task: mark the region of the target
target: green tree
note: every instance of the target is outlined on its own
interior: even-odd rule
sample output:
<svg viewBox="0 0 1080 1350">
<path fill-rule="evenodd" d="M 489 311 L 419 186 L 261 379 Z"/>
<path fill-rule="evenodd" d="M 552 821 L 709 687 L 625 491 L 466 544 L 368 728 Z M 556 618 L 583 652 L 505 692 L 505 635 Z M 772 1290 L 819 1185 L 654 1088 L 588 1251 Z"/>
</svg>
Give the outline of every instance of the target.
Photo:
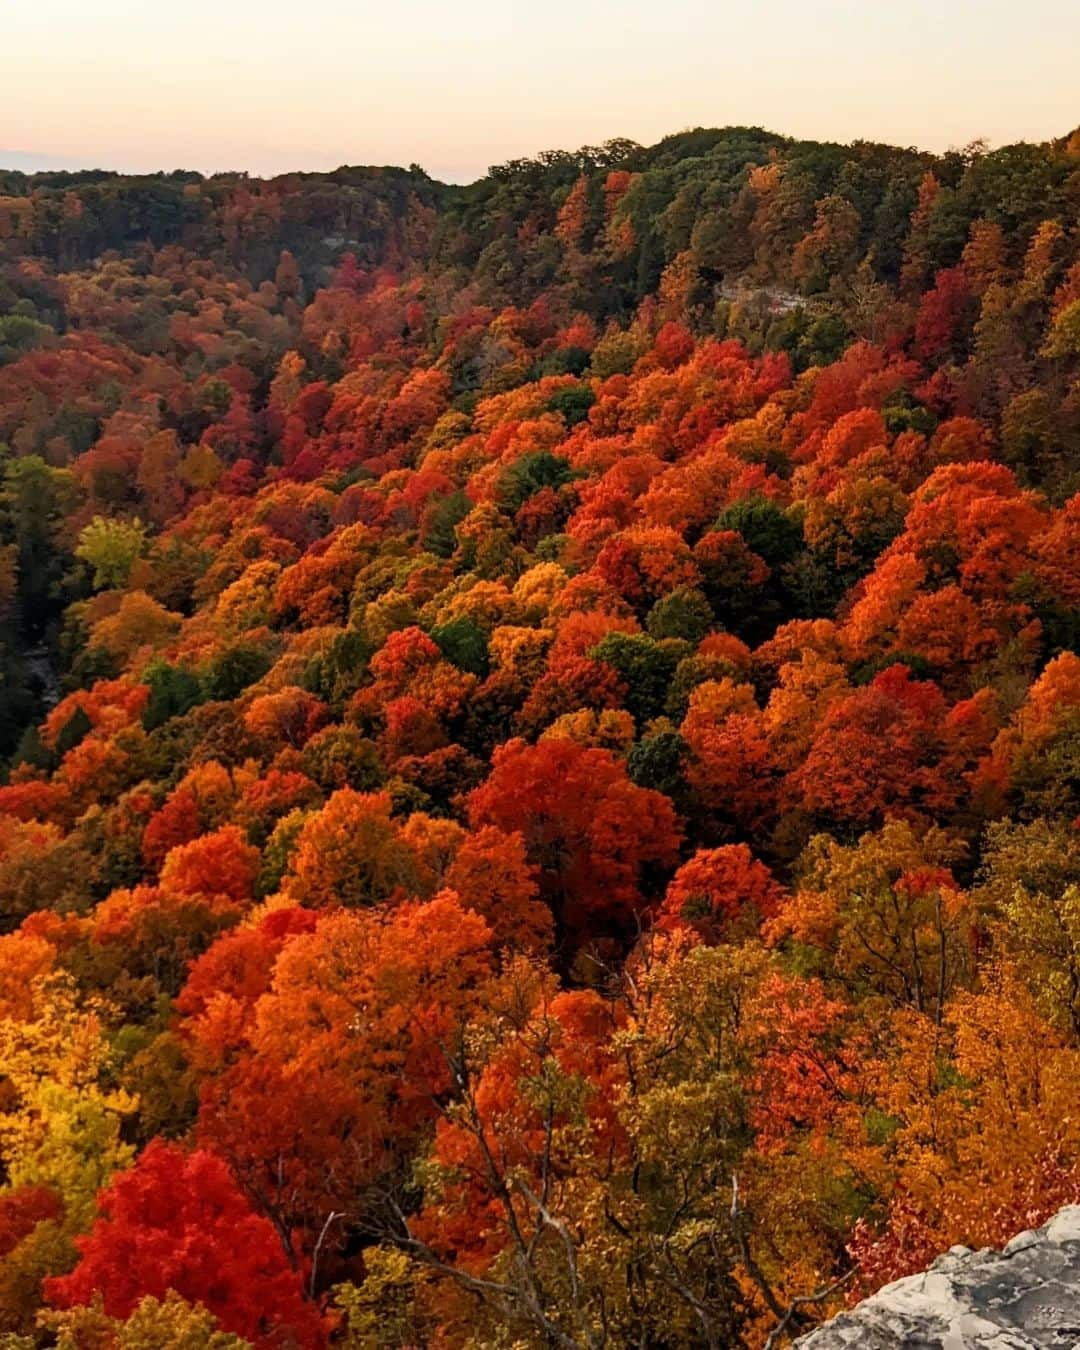
<svg viewBox="0 0 1080 1350">
<path fill-rule="evenodd" d="M 625 705 L 640 725 L 661 713 L 670 683 L 680 659 L 686 654 L 686 643 L 668 640 L 661 642 L 646 634 L 629 634 L 614 632 L 609 634 L 589 652 L 590 658 L 604 661 L 615 669 L 627 686 Z"/>
<path fill-rule="evenodd" d="M 711 630 L 714 624 L 713 612 L 705 595 L 699 590 L 688 587 L 680 587 L 657 600 L 647 616 L 646 625 L 649 635 L 656 639 L 680 638 L 696 644 Z"/>
<path fill-rule="evenodd" d="M 94 569 L 93 582 L 96 589 L 119 588 L 126 584 L 135 562 L 142 552 L 145 544 L 145 528 L 137 516 L 130 521 L 117 518 L 108 518 L 98 515 L 81 531 L 75 553 L 77 557 L 86 562 Z"/>
<path fill-rule="evenodd" d="M 487 634 L 469 616 L 462 616 L 431 630 L 431 636 L 447 659 L 461 670 L 475 674 L 482 678 L 487 675 L 490 666 Z"/>
<path fill-rule="evenodd" d="M 171 718 L 180 716 L 205 699 L 203 684 L 193 672 L 160 659 L 153 662 L 143 673 L 143 682 L 150 687 L 150 697 L 143 714 L 143 724 L 146 730 L 151 731 Z"/>
<path fill-rule="evenodd" d="M 77 492 L 71 471 L 51 468 L 40 456 L 29 455 L 7 464 L 0 493 L 0 527 L 2 534 L 16 545 L 16 585 L 19 628 L 32 642 L 39 639 L 66 603 L 65 578 L 72 558 L 64 541 L 65 517 L 75 504 Z"/>
</svg>

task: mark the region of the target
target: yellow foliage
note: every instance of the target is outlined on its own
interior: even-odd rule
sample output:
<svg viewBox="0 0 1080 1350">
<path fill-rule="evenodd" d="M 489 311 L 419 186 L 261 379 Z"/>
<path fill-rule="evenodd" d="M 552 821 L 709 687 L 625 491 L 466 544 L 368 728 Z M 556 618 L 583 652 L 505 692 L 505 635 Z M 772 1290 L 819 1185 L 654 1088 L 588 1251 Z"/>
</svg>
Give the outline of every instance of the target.
<svg viewBox="0 0 1080 1350">
<path fill-rule="evenodd" d="M 101 1086 L 109 1058 L 97 1009 L 79 1004 L 73 981 L 65 975 L 44 975 L 34 980 L 32 1014 L 28 1019 L 0 1018 L 0 1073 L 7 1082 L 10 1095 L 0 1116 L 0 1153 L 10 1188 L 36 1183 L 53 1187 L 64 1198 L 66 1225 L 72 1232 L 84 1228 L 93 1216 L 96 1193 L 115 1171 L 128 1165 L 135 1151 L 120 1139 L 121 1122 L 138 1104 L 130 1094 Z"/>
</svg>

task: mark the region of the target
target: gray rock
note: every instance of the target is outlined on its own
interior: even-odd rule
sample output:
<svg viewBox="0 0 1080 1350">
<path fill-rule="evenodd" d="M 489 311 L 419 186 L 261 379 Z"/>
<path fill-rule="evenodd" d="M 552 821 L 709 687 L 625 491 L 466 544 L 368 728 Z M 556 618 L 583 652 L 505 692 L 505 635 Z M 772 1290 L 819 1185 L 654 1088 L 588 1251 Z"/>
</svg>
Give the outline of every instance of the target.
<svg viewBox="0 0 1080 1350">
<path fill-rule="evenodd" d="M 795 1342 L 801 1350 L 898 1350 L 1080 1350 L 1080 1206 L 1068 1206 L 1040 1228 L 1016 1235 L 1001 1252 L 954 1247 L 935 1261 L 926 1272 L 893 1282 L 852 1309 Z"/>
</svg>

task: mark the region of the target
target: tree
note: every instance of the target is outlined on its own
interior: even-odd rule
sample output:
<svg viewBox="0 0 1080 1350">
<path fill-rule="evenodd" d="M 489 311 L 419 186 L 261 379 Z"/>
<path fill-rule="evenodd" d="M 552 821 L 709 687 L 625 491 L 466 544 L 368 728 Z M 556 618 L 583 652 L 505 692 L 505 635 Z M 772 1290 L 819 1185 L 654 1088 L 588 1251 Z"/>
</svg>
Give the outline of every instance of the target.
<svg viewBox="0 0 1080 1350">
<path fill-rule="evenodd" d="M 338 1216 L 322 1240 L 327 1258 L 347 1243 L 353 1230 L 362 1231 L 369 1207 L 378 1205 L 380 1185 L 394 1191 L 403 1161 L 452 1089 L 466 1022 L 499 1009 L 491 929 L 445 890 L 426 903 L 405 903 L 390 911 L 337 911 L 322 915 L 311 932 L 294 931 L 278 949 L 268 987 L 263 990 L 265 963 L 253 963 L 250 988 L 236 990 L 229 1008 L 211 996 L 190 1032 L 224 1068 L 203 1083 L 196 1137 L 224 1157 L 257 1207 L 273 1221 L 282 1242 L 292 1254 L 313 1256 L 329 1214 Z M 183 1002 L 198 1007 L 193 991 Z"/>
<path fill-rule="evenodd" d="M 1023 824 L 1004 821 L 990 825 L 985 840 L 982 883 L 975 895 L 993 929 L 996 942 L 1016 960 L 1016 969 L 1024 974 L 1037 1007 L 1056 1028 L 1080 1038 L 1080 844 L 1074 827 L 1053 821 L 1040 819 Z"/>
<path fill-rule="evenodd" d="M 387 793 L 360 793 L 347 787 L 333 793 L 323 808 L 310 816 L 300 830 L 284 889 L 291 898 L 314 907 L 344 905 L 348 907 L 368 906 L 414 889 L 418 878 L 416 859 L 391 816 L 391 799 Z"/>
<path fill-rule="evenodd" d="M 769 926 L 774 938 L 790 938 L 814 954 L 817 970 L 839 983 L 854 999 L 880 998 L 941 1022 L 949 997 L 967 982 L 974 964 L 972 903 L 949 869 L 961 860 L 964 848 L 937 827 L 921 834 L 910 823 L 892 819 L 878 832 L 865 835 L 848 847 L 822 834 L 811 841 L 801 861 L 802 874 L 795 894 Z"/>
<path fill-rule="evenodd" d="M 247 730 L 272 746 L 285 744 L 297 749 L 302 748 L 306 742 L 318 729 L 326 714 L 325 706 L 311 693 L 295 685 L 255 697 L 244 714 L 244 725 Z"/>
<path fill-rule="evenodd" d="M 646 624 L 649 635 L 660 641 L 667 639 L 684 639 L 695 644 L 704 638 L 714 625 L 714 617 L 708 601 L 702 592 L 687 588 L 674 591 L 656 602 L 648 614 Z"/>
<path fill-rule="evenodd" d="M 16 546 L 16 592 L 20 624 L 31 640 L 40 637 L 49 621 L 58 614 L 64 602 L 65 585 L 64 576 L 71 557 L 71 546 L 65 518 L 77 501 L 77 490 L 71 470 L 52 468 L 40 455 L 30 454 L 5 464 L 0 499 L 8 524 L 5 534 Z"/>
<path fill-rule="evenodd" d="M 541 900 L 535 867 L 528 860 L 524 838 L 520 833 L 506 833 L 493 826 L 484 826 L 465 836 L 445 874 L 445 885 L 459 897 L 463 906 L 479 913 L 490 926 L 497 942 L 539 955 L 549 951 L 553 938 L 552 913 Z"/>
<path fill-rule="evenodd" d="M 7 1185 L 15 1189 L 25 1186 L 48 1186 L 60 1195 L 67 1234 L 80 1231 L 91 1218 L 96 1191 L 131 1160 L 132 1148 L 121 1139 L 121 1122 L 135 1107 L 127 1093 L 110 1088 L 105 1070 L 109 1051 L 98 1014 L 80 1009 L 74 980 L 60 973 L 45 972 L 32 981 L 30 992 L 32 1003 L 28 1016 L 0 1018 L 0 1065 L 10 1089 L 0 1121 L 0 1141 Z"/>
<path fill-rule="evenodd" d="M 589 658 L 609 664 L 616 672 L 626 689 L 625 700 L 626 706 L 640 726 L 661 713 L 677 665 L 684 652 L 673 640 L 658 641 L 649 635 L 612 632 L 588 652 Z"/>
<path fill-rule="evenodd" d="M 553 912 L 558 940 L 570 952 L 598 934 L 625 935 L 647 899 L 648 868 L 673 864 L 679 839 L 678 825 L 670 801 L 659 792 L 634 786 L 621 763 L 607 751 L 584 748 L 569 740 L 552 739 L 530 746 L 519 740 L 508 741 L 494 753 L 491 777 L 468 797 L 468 816 L 473 829 L 489 825 L 523 836 L 530 861 L 539 868 L 540 894 Z"/>
<path fill-rule="evenodd" d="M 619 532 L 604 544 L 596 560 L 596 569 L 600 576 L 631 604 L 644 611 L 659 598 L 681 587 L 695 587 L 700 584 L 701 577 L 688 546 L 677 530 L 663 527 L 635 526 Z"/>
<path fill-rule="evenodd" d="M 909 1013 L 895 1015 L 890 1033 L 897 1048 L 895 1058 L 868 1067 L 878 1104 L 894 1121 L 890 1152 L 893 1179 L 883 1230 L 868 1222 L 858 1226 L 852 1251 L 864 1264 L 869 1286 L 910 1273 L 926 1252 L 959 1242 L 973 1247 L 1001 1245 L 1027 1224 L 1040 1224 L 1060 1206 L 1060 1199 L 1075 1194 L 1075 1125 L 1063 1107 L 1078 1057 L 1037 1014 L 1009 965 L 988 966 L 981 991 L 959 994 L 948 1007 L 943 1029 L 928 1018 Z"/>
<path fill-rule="evenodd" d="M 691 691 L 688 709 L 679 730 L 688 751 L 687 777 L 703 812 L 716 820 L 719 828 L 732 825 L 741 829 L 759 828 L 774 817 L 776 808 L 776 770 L 763 718 L 750 685 L 736 682 L 726 675 L 718 680 L 706 680 Z"/>
<path fill-rule="evenodd" d="M 53 1278 L 47 1284 L 47 1298 L 60 1308 L 87 1304 L 100 1293 L 106 1315 L 127 1320 L 146 1296 L 162 1300 L 171 1289 L 190 1303 L 201 1303 L 218 1319 L 222 1328 L 249 1341 L 258 1350 L 269 1350 L 286 1343 L 313 1350 L 326 1344 L 327 1328 L 315 1307 L 304 1300 L 299 1274 L 288 1265 L 271 1224 L 252 1211 L 221 1160 L 203 1149 L 187 1154 L 175 1146 L 153 1140 L 130 1171 L 120 1174 L 100 1196 L 98 1217 L 88 1235 L 78 1240 L 80 1262 L 70 1274 Z"/>
<path fill-rule="evenodd" d="M 763 920 L 774 916 L 784 900 L 784 892 L 764 865 L 755 859 L 746 845 L 731 845 L 721 848 L 699 851 L 678 869 L 671 881 L 657 915 L 657 926 L 674 930 L 682 925 L 693 930 L 707 943 L 736 939 L 748 931 L 752 932 Z"/>
<path fill-rule="evenodd" d="M 530 1340 L 602 1347 L 624 1344 L 642 1335 L 719 1348 L 739 1339 L 749 1298 L 740 1285 L 759 1280 L 779 1318 L 801 1258 L 790 1236 L 791 1212 L 754 1212 L 770 1226 L 750 1242 L 738 1188 L 733 1208 L 732 1179 L 743 1161 L 751 1064 L 762 1056 L 760 1002 L 775 994 L 761 951 L 732 947 L 710 950 L 681 938 L 651 940 L 612 1003 L 590 990 L 537 998 L 529 1012 L 510 1021 L 441 1116 L 424 1170 L 424 1204 L 418 1216 L 393 1215 L 393 1239 L 436 1279 L 462 1289 L 469 1301 L 447 1306 L 462 1327 L 510 1327 Z M 812 1087 L 821 1092 L 828 1078 L 817 1072 Z M 809 1054 L 801 1066 L 804 1080 L 813 1072 Z M 789 998 L 782 1012 L 799 1013 Z"/>
<path fill-rule="evenodd" d="M 162 805 L 147 822 L 142 838 L 142 852 L 147 863 L 160 865 L 171 849 L 225 823 L 234 804 L 236 793 L 232 776 L 223 765 L 214 760 L 208 760 L 194 765 L 181 779 Z"/>
<path fill-rule="evenodd" d="M 1063 308 L 1055 317 L 1042 351 L 1043 355 L 1050 358 L 1074 358 L 1080 354 L 1080 298 Z"/>
<path fill-rule="evenodd" d="M 160 884 L 163 890 L 184 896 L 241 905 L 251 899 L 260 859 L 258 850 L 246 842 L 240 828 L 228 825 L 173 848 L 166 856 L 160 874 Z"/>
<path fill-rule="evenodd" d="M 973 771 L 978 755 L 994 734 L 990 720 L 978 717 L 986 698 L 971 700 L 969 708 L 948 709 L 939 688 L 931 681 L 912 680 L 909 668 L 898 663 L 875 677 L 869 685 L 829 703 L 804 763 L 789 776 L 786 789 L 810 812 L 823 821 L 852 825 L 879 823 L 889 814 L 924 820 L 950 812 L 963 789 L 963 773 Z M 982 744 L 965 745 L 959 731 L 969 712 L 983 720 Z M 879 749 L 887 743 L 890 753 L 884 762 Z"/>
<path fill-rule="evenodd" d="M 174 1291 L 169 1291 L 162 1300 L 149 1295 L 141 1299 L 127 1319 L 110 1318 L 96 1305 L 86 1305 L 63 1312 L 45 1313 L 43 1321 L 49 1329 L 59 1334 L 59 1344 L 67 1346 L 100 1345 L 112 1350 L 250 1350 L 252 1342 L 219 1329 L 218 1319 L 204 1306 L 187 1302 Z"/>
<path fill-rule="evenodd" d="M 143 714 L 143 726 L 150 732 L 172 718 L 181 716 L 204 699 L 202 683 L 193 672 L 183 667 L 174 666 L 165 661 L 158 659 L 151 663 L 143 673 L 143 679 L 150 689 L 150 696 Z"/>
<path fill-rule="evenodd" d="M 938 271 L 933 288 L 925 293 L 921 300 L 915 328 L 916 350 L 924 360 L 956 359 L 962 355 L 969 328 L 974 318 L 974 311 L 966 273 L 962 267 Z"/>
<path fill-rule="evenodd" d="M 145 530 L 138 516 L 129 521 L 117 518 L 106 518 L 98 515 L 80 533 L 75 555 L 93 567 L 93 583 L 96 588 L 120 588 L 127 582 L 133 566 L 145 547 Z"/>
</svg>

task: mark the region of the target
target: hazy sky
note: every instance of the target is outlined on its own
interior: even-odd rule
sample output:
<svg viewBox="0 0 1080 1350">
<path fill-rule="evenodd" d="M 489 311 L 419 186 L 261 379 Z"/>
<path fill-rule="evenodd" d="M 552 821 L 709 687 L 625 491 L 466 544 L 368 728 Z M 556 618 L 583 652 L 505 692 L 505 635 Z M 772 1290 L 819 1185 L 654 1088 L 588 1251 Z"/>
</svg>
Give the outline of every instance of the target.
<svg viewBox="0 0 1080 1350">
<path fill-rule="evenodd" d="M 94 165 L 128 170 L 245 168 L 261 173 L 353 163 L 419 163 L 436 176 L 468 180 L 505 158 L 626 135 L 645 143 L 693 125 L 753 124 L 800 136 L 846 141 L 858 137 L 943 149 L 985 135 L 993 144 L 1061 135 L 1080 123 L 1080 0 L 610 0 L 200 0 L 0 0 L 4 68 L 0 83 L 0 163 Z"/>
</svg>

